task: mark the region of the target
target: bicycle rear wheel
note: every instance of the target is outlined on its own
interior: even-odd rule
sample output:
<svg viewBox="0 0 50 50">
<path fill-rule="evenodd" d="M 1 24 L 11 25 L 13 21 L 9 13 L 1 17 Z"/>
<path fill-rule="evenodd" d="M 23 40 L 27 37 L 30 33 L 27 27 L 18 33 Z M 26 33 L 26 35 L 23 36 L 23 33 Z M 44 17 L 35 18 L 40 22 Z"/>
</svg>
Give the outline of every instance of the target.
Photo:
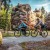
<svg viewBox="0 0 50 50">
<path fill-rule="evenodd" d="M 36 37 L 38 35 L 38 31 L 31 31 L 31 35 L 32 37 Z"/>
<path fill-rule="evenodd" d="M 29 36 L 30 35 L 30 31 L 28 31 L 30 30 L 26 31 L 26 36 Z"/>
</svg>

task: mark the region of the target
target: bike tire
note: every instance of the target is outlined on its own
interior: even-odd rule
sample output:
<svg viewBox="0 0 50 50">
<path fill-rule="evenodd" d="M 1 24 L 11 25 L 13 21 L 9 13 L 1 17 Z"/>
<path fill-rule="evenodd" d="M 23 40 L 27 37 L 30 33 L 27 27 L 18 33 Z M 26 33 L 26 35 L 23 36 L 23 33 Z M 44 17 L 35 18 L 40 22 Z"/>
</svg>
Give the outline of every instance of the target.
<svg viewBox="0 0 50 50">
<path fill-rule="evenodd" d="M 48 31 L 42 31 L 42 37 L 47 37 L 48 35 Z"/>
<path fill-rule="evenodd" d="M 26 37 L 30 35 L 30 31 L 27 32 L 26 30 Z"/>
<path fill-rule="evenodd" d="M 36 31 L 32 32 L 34 31 L 31 31 L 31 35 L 32 37 L 36 37 L 38 34 L 38 32 Z"/>
<path fill-rule="evenodd" d="M 15 37 L 20 37 L 21 36 L 21 32 L 19 31 L 15 31 Z"/>
</svg>

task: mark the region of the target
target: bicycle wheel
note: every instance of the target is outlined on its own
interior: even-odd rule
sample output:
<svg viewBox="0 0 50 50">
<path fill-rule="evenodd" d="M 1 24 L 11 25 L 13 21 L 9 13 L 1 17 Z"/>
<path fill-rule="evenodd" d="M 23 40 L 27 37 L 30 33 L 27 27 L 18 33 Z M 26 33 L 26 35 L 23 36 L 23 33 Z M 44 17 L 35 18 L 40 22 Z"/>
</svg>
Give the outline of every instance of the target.
<svg viewBox="0 0 50 50">
<path fill-rule="evenodd" d="M 30 30 L 26 31 L 26 36 L 29 36 L 30 34 Z"/>
<path fill-rule="evenodd" d="M 42 31 L 42 37 L 47 37 L 48 36 L 48 32 L 46 31 Z"/>
<path fill-rule="evenodd" d="M 15 37 L 17 37 L 21 36 L 21 32 L 19 31 L 15 31 Z"/>
<path fill-rule="evenodd" d="M 36 37 L 38 35 L 38 31 L 31 31 L 31 35 L 32 37 Z"/>
</svg>

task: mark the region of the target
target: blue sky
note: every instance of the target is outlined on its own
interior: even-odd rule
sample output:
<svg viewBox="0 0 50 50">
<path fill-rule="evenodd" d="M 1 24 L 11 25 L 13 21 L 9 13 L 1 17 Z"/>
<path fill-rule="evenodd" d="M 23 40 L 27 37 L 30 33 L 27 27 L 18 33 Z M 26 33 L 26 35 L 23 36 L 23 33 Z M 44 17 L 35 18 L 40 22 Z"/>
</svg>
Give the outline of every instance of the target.
<svg viewBox="0 0 50 50">
<path fill-rule="evenodd" d="M 15 6 L 19 3 L 24 4 L 30 4 L 30 5 L 33 11 L 36 7 L 38 9 L 42 7 L 43 6 L 48 13 L 50 10 L 50 0 L 11 0 L 11 4 L 12 2 L 13 6 Z"/>
</svg>

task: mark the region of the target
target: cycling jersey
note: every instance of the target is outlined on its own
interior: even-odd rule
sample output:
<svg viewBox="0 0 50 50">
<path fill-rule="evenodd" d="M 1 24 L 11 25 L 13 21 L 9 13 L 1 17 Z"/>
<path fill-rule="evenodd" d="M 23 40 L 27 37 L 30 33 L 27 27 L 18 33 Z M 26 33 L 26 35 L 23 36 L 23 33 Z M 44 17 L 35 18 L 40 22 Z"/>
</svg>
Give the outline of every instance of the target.
<svg viewBox="0 0 50 50">
<path fill-rule="evenodd" d="M 37 26 L 42 25 L 40 26 L 44 25 L 40 19 L 36 24 L 35 26 Z"/>
<path fill-rule="evenodd" d="M 17 27 L 20 29 L 23 27 L 27 28 L 27 25 L 23 22 Z"/>
</svg>

